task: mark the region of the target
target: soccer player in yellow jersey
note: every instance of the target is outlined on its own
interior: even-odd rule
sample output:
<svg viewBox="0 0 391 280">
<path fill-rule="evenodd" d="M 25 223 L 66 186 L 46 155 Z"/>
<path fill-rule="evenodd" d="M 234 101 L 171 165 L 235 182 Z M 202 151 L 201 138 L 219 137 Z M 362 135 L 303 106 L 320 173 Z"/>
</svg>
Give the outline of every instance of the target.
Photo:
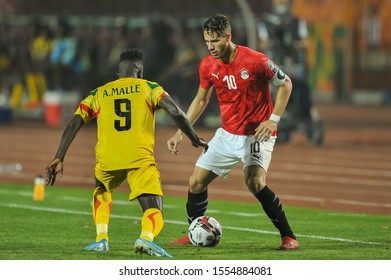
<svg viewBox="0 0 391 280">
<path fill-rule="evenodd" d="M 96 117 L 97 123 L 97 142 L 95 150 L 96 157 L 95 174 L 96 186 L 93 196 L 92 212 L 97 234 L 95 242 L 84 248 L 89 251 L 108 251 L 108 227 L 112 203 L 112 193 L 126 178 L 130 188 L 129 200 L 137 199 L 141 206 L 143 213 L 140 238 L 135 241 L 134 248 L 137 253 L 146 253 L 152 256 L 165 257 L 171 257 L 166 251 L 153 242 L 163 228 L 164 221 L 162 216 L 163 200 L 163 195 L 159 171 L 156 165 L 154 152 L 155 111 L 160 108 L 164 109 L 172 118 L 177 126 L 185 133 L 195 147 L 202 146 L 207 149 L 207 144 L 204 140 L 199 138 L 184 113 L 159 84 L 143 79 L 143 55 L 134 48 L 121 53 L 118 69 L 118 79 L 108 83 L 92 91 L 85 99 L 81 101 L 72 119 L 64 130 L 56 155 L 46 168 L 46 185 L 53 185 L 58 173 L 62 176 L 64 157 L 78 131 L 85 124 Z"/>
</svg>

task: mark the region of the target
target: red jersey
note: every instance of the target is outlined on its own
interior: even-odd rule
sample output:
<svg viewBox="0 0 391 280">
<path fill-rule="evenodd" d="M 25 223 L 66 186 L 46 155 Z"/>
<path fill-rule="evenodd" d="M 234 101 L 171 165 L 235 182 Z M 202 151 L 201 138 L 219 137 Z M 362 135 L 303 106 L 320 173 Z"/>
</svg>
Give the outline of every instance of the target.
<svg viewBox="0 0 391 280">
<path fill-rule="evenodd" d="M 237 52 L 235 58 L 229 64 L 225 64 L 219 59 L 215 59 L 211 54 L 202 60 L 199 70 L 200 80 L 200 86 L 206 89 L 215 86 L 216 95 L 219 103 L 222 124 L 222 128 L 233 134 L 240 135 L 253 135 L 260 123 L 268 119 L 272 113 L 273 109 L 273 104 L 269 89 L 269 82 L 275 75 L 278 68 L 263 54 L 243 46 L 237 46 Z M 277 135 L 275 131 L 272 135 Z"/>
</svg>

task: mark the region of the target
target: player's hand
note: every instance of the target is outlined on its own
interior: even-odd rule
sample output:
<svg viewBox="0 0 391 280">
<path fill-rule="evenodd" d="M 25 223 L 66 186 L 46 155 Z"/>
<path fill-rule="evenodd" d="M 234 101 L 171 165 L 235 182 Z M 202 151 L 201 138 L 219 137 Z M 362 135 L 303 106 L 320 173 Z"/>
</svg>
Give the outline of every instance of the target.
<svg viewBox="0 0 391 280">
<path fill-rule="evenodd" d="M 58 158 L 53 159 L 46 168 L 46 175 L 45 184 L 48 185 L 52 186 L 54 183 L 56 179 L 57 174 L 60 173 L 61 177 L 63 174 L 63 162 Z"/>
<path fill-rule="evenodd" d="M 261 123 L 255 130 L 255 139 L 258 141 L 263 142 L 269 140 L 270 137 L 277 127 L 277 123 L 270 119 L 266 121 Z"/>
<path fill-rule="evenodd" d="M 172 154 L 177 155 L 178 153 L 178 146 L 181 141 L 182 143 L 183 137 L 183 135 L 181 133 L 177 132 L 174 136 L 167 141 L 167 146 L 169 150 Z"/>
<path fill-rule="evenodd" d="M 199 137 L 197 142 L 193 142 L 192 145 L 197 148 L 201 146 L 204 147 L 204 151 L 205 153 L 208 149 L 208 144 L 204 139 L 200 138 Z"/>
</svg>

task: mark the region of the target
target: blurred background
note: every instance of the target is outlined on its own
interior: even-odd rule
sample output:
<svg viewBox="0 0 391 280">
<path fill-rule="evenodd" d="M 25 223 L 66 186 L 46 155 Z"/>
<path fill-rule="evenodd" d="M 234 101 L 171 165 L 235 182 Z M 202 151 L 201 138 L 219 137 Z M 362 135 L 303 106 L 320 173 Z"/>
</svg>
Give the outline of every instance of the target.
<svg viewBox="0 0 391 280">
<path fill-rule="evenodd" d="M 301 0 L 285 1 L 263 0 L 213 0 L 184 1 L 134 0 L 130 1 L 102 0 L 70 0 L 66 1 L 34 0 L 0 0 L 0 123 L 31 119 L 41 121 L 52 127 L 63 126 L 72 114 L 77 103 L 91 90 L 115 78 L 116 67 L 120 53 L 127 48 L 138 48 L 144 53 L 145 61 L 144 78 L 160 83 L 185 110 L 198 88 L 198 66 L 202 57 L 208 54 L 203 41 L 202 24 L 206 18 L 216 13 L 227 14 L 233 26 L 233 41 L 266 53 L 291 75 L 299 77 L 298 70 L 305 68 L 304 76 L 296 83 L 303 82 L 304 99 L 310 99 L 308 107 L 326 104 L 343 104 L 383 106 L 391 103 L 391 0 Z M 211 105 L 198 124 L 206 126 L 218 126 L 218 107 Z M 296 112 L 310 110 L 312 123 L 323 117 L 310 108 L 296 108 Z M 295 27 L 295 18 L 306 24 L 305 32 Z M 285 54 L 297 52 L 286 60 L 278 56 L 278 51 Z M 275 5 L 287 2 L 289 11 Z M 289 73 L 289 61 L 298 67 Z M 306 39 L 302 45 L 295 41 Z M 303 127 L 309 126 L 304 119 Z"/>
<path fill-rule="evenodd" d="M 159 82 L 186 111 L 198 88 L 198 67 L 202 58 L 208 54 L 203 38 L 202 25 L 208 17 L 217 13 L 224 13 L 232 20 L 233 43 L 245 45 L 265 53 L 279 65 L 293 80 L 293 92 L 279 126 L 277 142 L 285 142 L 273 154 L 273 164 L 268 180 L 287 204 L 292 205 L 368 213 L 391 214 L 391 110 L 391 0 L 385 0 L 174 0 L 73 0 L 61 1 L 39 0 L 0 0 L 0 182 L 32 183 L 36 175 L 43 174 L 45 167 L 54 155 L 64 127 L 73 114 L 79 101 L 95 88 L 114 79 L 120 53 L 128 48 L 138 48 L 144 53 L 145 79 Z M 166 142 L 175 130 L 167 116 L 157 112 L 156 157 L 161 166 L 166 195 L 187 195 L 186 186 L 199 150 L 182 147 L 180 158 L 167 153 Z M 82 129 L 67 155 L 66 176 L 59 178 L 57 184 L 89 187 L 94 185 L 94 146 L 96 142 L 96 130 L 93 121 L 90 128 Z M 228 199 L 252 201 L 253 198 L 244 185 L 241 166 L 230 175 L 230 184 L 223 180 L 215 180 L 216 189 L 209 192 L 214 199 L 229 195 Z M 213 93 L 211 103 L 196 124 L 201 136 L 210 139 L 219 123 L 219 110 Z"/>
</svg>

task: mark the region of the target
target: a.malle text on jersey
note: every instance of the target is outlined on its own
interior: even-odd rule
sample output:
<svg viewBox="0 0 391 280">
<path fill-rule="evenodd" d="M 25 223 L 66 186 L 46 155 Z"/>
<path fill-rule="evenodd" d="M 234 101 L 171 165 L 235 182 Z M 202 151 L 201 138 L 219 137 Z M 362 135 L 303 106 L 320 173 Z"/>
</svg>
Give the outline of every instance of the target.
<svg viewBox="0 0 391 280">
<path fill-rule="evenodd" d="M 104 90 L 103 95 L 103 97 L 107 97 L 117 95 L 123 95 L 128 94 L 139 93 L 140 91 L 140 86 L 138 83 L 137 85 L 133 85 L 126 87 L 116 88 L 112 88 L 110 93 L 106 90 Z"/>
</svg>

